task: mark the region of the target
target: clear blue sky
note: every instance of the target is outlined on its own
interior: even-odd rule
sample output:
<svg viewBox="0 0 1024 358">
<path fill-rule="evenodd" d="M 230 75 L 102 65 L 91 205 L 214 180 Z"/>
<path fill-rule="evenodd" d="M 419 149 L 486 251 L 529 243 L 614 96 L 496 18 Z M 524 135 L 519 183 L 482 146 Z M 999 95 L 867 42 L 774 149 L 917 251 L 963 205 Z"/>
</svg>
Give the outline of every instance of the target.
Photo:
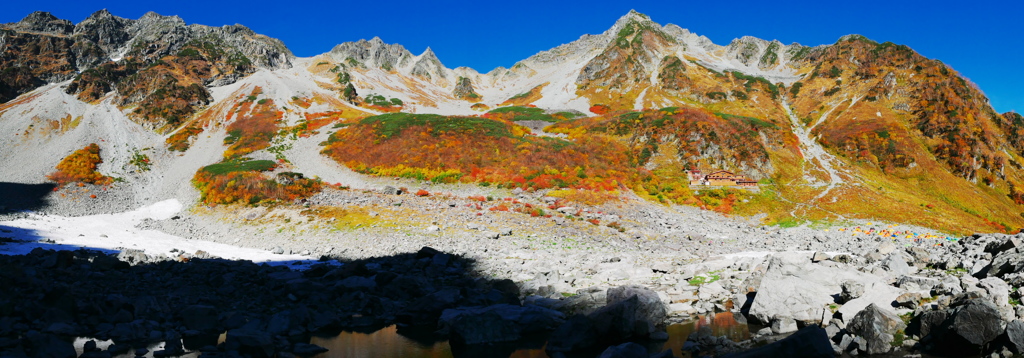
<svg viewBox="0 0 1024 358">
<path fill-rule="evenodd" d="M 430 46 L 447 67 L 470 66 L 484 73 L 498 66 L 507 66 L 536 53 L 577 39 L 580 35 L 601 33 L 632 8 L 647 15 L 660 24 L 673 23 L 722 44 L 745 35 L 807 45 L 831 44 L 845 34 L 861 34 L 880 42 L 888 41 L 907 45 L 927 57 L 941 60 L 975 83 L 985 92 L 998 112 L 1024 111 L 1024 2 L 1009 0 L 981 1 L 790 1 L 609 1 L 448 1 L 236 1 L 187 0 L 158 2 L 113 0 L 107 1 L 14 1 L 5 3 L 0 22 L 15 22 L 34 10 L 46 11 L 77 23 L 96 10 L 106 8 L 115 15 L 135 19 L 149 11 L 182 17 L 186 22 L 217 26 L 240 23 L 269 36 L 279 38 L 298 56 L 310 56 L 329 51 L 335 44 L 380 36 L 385 42 L 402 44 L 416 55 Z"/>
</svg>

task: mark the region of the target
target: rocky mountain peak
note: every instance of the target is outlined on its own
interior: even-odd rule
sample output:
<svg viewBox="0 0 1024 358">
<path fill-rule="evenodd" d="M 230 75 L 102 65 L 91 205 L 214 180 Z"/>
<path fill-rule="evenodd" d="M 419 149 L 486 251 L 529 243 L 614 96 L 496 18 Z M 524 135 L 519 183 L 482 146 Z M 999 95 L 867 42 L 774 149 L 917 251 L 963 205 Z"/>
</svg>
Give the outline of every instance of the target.
<svg viewBox="0 0 1024 358">
<path fill-rule="evenodd" d="M 129 40 L 131 36 L 126 30 L 127 26 L 134 21 L 115 16 L 104 9 L 96 12 L 75 26 L 74 31 L 75 36 L 85 39 L 100 47 L 105 53 L 112 53 L 122 46 Z"/>
<path fill-rule="evenodd" d="M 375 37 L 368 41 L 364 39 L 354 42 L 346 42 L 337 45 L 327 54 L 336 61 L 352 66 L 376 67 L 388 70 L 397 67 L 403 67 L 414 56 L 400 44 L 388 44 L 378 37 Z"/>
<path fill-rule="evenodd" d="M 424 77 L 431 79 L 444 78 L 446 77 L 445 68 L 431 48 L 429 46 L 416 60 L 410 73 L 413 75 Z"/>
<path fill-rule="evenodd" d="M 652 25 L 657 26 L 659 29 L 661 26 L 653 22 L 648 16 L 631 9 L 627 14 L 619 18 L 609 30 L 604 33 L 613 35 L 631 24 Z"/>
<path fill-rule="evenodd" d="M 438 58 L 431 48 L 428 46 L 424 52 L 419 56 L 421 60 L 425 60 L 423 59 L 440 62 Z"/>
<path fill-rule="evenodd" d="M 64 35 L 70 35 L 74 28 L 72 21 L 60 19 L 48 12 L 38 11 L 30 14 L 17 23 L 12 24 L 8 27 L 14 30 L 29 32 L 37 32 Z"/>
<path fill-rule="evenodd" d="M 110 13 L 107 9 L 102 9 L 100 10 L 95 12 L 90 15 L 86 20 L 96 20 L 101 19 L 114 18 L 115 16 Z"/>
</svg>

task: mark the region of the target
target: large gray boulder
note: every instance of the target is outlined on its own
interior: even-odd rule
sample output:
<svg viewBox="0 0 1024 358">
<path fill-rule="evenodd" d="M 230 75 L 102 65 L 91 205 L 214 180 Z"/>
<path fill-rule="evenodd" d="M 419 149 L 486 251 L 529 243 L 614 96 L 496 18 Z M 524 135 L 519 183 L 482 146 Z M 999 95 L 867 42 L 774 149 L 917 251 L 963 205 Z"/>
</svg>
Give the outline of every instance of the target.
<svg viewBox="0 0 1024 358">
<path fill-rule="evenodd" d="M 891 305 L 901 294 L 900 290 L 883 281 L 876 280 L 865 285 L 865 289 L 864 294 L 857 298 L 844 303 L 837 312 L 841 314 L 844 320 L 849 320 L 868 306 L 872 304 L 876 305 L 880 309 L 887 310 L 895 314 L 895 310 Z"/>
<path fill-rule="evenodd" d="M 1014 249 L 1001 252 L 995 255 L 991 263 L 991 267 L 987 273 L 987 277 L 1000 277 L 1006 274 L 1020 272 L 1024 269 L 1024 251 L 1023 253 L 1019 247 Z"/>
<path fill-rule="evenodd" d="M 1005 325 L 996 306 L 991 302 L 985 299 L 972 299 L 965 304 L 956 308 L 952 320 L 950 331 L 958 335 L 963 338 L 968 342 L 979 347 L 993 340 L 1003 332 Z"/>
<path fill-rule="evenodd" d="M 1024 353 L 1024 321 L 1018 320 L 1014 320 L 1007 324 L 1006 331 L 1008 338 L 1010 341 L 1015 352 L 1018 354 Z"/>
<path fill-rule="evenodd" d="M 607 292 L 607 304 L 610 305 L 626 300 L 635 295 L 638 300 L 638 305 L 636 314 L 637 318 L 641 318 L 655 325 L 661 325 L 667 317 L 667 308 L 656 292 L 641 286 L 632 285 L 609 288 Z"/>
<path fill-rule="evenodd" d="M 890 276 L 898 276 L 910 274 L 912 270 L 905 260 L 900 252 L 894 252 L 881 261 L 880 267 L 887 271 Z"/>
<path fill-rule="evenodd" d="M 776 253 L 769 261 L 768 268 L 761 282 L 750 308 L 750 315 L 761 322 L 769 323 L 780 317 L 789 317 L 805 323 L 820 323 L 829 305 L 834 303 L 833 295 L 842 293 L 841 283 L 849 281 L 856 282 L 864 286 L 867 298 L 863 297 L 850 301 L 857 309 L 849 314 L 850 318 L 869 303 L 881 301 L 892 302 L 898 295 L 898 290 L 881 281 L 879 277 L 840 266 L 836 267 L 811 263 L 807 253 Z"/>
<path fill-rule="evenodd" d="M 854 317 L 846 328 L 851 332 L 865 339 L 867 343 L 866 350 L 868 354 L 880 354 L 890 352 L 896 332 L 905 329 L 906 325 L 902 321 L 896 314 L 889 310 L 882 309 L 872 303 Z"/>
</svg>

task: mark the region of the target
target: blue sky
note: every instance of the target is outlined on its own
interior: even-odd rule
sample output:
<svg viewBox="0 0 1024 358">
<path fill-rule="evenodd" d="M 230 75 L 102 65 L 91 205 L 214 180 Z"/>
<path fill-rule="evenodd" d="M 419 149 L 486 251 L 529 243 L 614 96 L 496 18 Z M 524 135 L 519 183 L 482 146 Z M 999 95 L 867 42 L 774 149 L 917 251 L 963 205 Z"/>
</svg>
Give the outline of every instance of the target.
<svg viewBox="0 0 1024 358">
<path fill-rule="evenodd" d="M 322 3 L 291 1 L 167 1 L 158 3 L 139 1 L 88 1 L 8 2 L 0 15 L 0 22 L 15 22 L 34 10 L 46 11 L 77 23 L 96 10 L 105 8 L 118 16 L 136 19 L 147 11 L 180 16 L 187 22 L 209 25 L 244 24 L 257 32 L 281 39 L 297 56 L 310 56 L 328 51 L 337 43 L 378 36 L 388 43 L 400 43 L 417 55 L 430 46 L 447 67 L 470 66 L 484 73 L 498 66 L 508 67 L 532 54 L 578 39 L 580 35 L 601 33 L 632 8 L 647 15 L 660 24 L 674 23 L 723 45 L 744 35 L 810 45 L 831 44 L 844 34 L 861 34 L 880 42 L 888 41 L 909 46 L 925 56 L 941 60 L 978 85 L 999 112 L 1014 110 L 1024 113 L 1024 63 L 1024 1 L 883 1 L 865 0 L 850 2 L 792 1 L 616 1 L 416 1 L 334 1 Z"/>
</svg>

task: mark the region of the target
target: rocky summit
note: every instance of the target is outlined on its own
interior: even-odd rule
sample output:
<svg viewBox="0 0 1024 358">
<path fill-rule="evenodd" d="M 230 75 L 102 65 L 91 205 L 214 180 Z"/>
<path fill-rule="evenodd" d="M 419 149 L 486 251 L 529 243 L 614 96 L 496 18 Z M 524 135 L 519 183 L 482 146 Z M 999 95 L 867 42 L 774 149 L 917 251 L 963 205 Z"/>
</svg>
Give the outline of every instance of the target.
<svg viewBox="0 0 1024 358">
<path fill-rule="evenodd" d="M 809 46 L 745 37 L 723 44 L 632 10 L 600 34 L 592 34 L 486 73 L 464 67 L 449 69 L 431 48 L 418 55 L 378 38 L 341 43 L 318 57 L 295 57 L 282 42 L 238 25 L 212 27 L 150 12 L 135 20 L 100 10 L 77 24 L 40 11 L 0 27 L 0 276 L 0 357 L 198 356 L 227 357 L 344 356 L 309 339 L 345 331 L 371 332 L 393 326 L 414 339 L 448 342 L 454 356 L 509 356 L 526 346 L 551 357 L 818 357 L 851 355 L 1010 356 L 1024 354 L 1024 308 L 1018 288 L 1024 281 L 1024 170 L 1024 116 L 995 112 L 981 90 L 939 60 L 926 58 L 907 46 L 850 35 L 826 45 Z M 741 324 L 742 337 L 722 335 L 703 322 L 687 337 L 672 337 L 674 324 L 723 318 Z"/>
</svg>

